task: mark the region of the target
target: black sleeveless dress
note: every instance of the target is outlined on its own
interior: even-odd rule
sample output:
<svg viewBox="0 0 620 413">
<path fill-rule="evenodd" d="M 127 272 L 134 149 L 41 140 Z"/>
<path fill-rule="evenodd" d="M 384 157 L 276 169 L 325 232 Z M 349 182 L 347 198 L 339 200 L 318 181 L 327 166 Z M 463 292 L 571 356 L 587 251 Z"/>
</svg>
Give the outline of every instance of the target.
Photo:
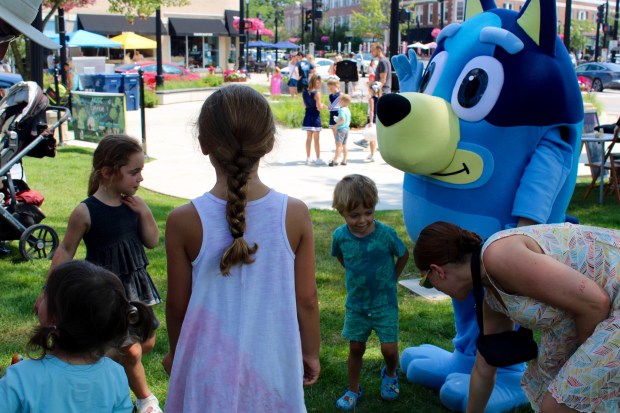
<svg viewBox="0 0 620 413">
<path fill-rule="evenodd" d="M 161 302 L 160 296 L 146 268 L 149 263 L 139 234 L 138 215 L 124 204 L 116 207 L 107 205 L 91 196 L 82 202 L 88 207 L 91 221 L 90 229 L 83 237 L 86 247 L 86 260 L 103 267 L 118 275 L 124 285 L 127 298 L 131 301 L 141 301 L 148 305 L 156 304 Z"/>
</svg>

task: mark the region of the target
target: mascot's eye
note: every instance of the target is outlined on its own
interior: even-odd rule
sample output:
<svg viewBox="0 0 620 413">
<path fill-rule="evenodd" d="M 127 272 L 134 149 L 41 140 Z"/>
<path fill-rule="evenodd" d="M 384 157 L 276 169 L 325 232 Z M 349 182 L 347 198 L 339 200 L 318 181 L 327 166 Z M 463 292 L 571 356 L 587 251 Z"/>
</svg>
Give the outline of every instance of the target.
<svg viewBox="0 0 620 413">
<path fill-rule="evenodd" d="M 419 91 L 421 93 L 432 95 L 444 69 L 448 56 L 448 52 L 444 51 L 434 57 L 429 63 L 427 67 L 421 80 Z"/>
<path fill-rule="evenodd" d="M 464 108 L 470 108 L 476 105 L 482 97 L 488 85 L 488 75 L 483 69 L 474 69 L 465 76 L 458 91 L 458 103 Z"/>
<path fill-rule="evenodd" d="M 452 107 L 459 118 L 472 122 L 479 121 L 488 115 L 495 105 L 501 91 L 504 81 L 504 72 L 501 63 L 494 58 L 489 56 L 480 56 L 473 59 L 465 65 L 455 84 L 451 100 Z"/>
</svg>

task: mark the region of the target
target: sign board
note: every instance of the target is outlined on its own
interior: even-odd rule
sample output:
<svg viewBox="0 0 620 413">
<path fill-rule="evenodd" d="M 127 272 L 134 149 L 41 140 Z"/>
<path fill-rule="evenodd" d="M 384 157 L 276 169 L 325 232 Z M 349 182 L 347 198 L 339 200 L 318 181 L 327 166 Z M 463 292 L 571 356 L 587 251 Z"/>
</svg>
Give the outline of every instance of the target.
<svg viewBox="0 0 620 413">
<path fill-rule="evenodd" d="M 209 37 L 213 36 L 213 33 L 193 33 L 193 36 L 198 37 Z"/>
<path fill-rule="evenodd" d="M 117 93 L 109 93 L 83 92 L 77 91 L 71 93 L 72 98 L 72 112 L 74 133 L 75 139 L 93 142 L 98 142 L 105 136 L 109 134 L 114 134 L 125 133 L 125 94 Z"/>
</svg>

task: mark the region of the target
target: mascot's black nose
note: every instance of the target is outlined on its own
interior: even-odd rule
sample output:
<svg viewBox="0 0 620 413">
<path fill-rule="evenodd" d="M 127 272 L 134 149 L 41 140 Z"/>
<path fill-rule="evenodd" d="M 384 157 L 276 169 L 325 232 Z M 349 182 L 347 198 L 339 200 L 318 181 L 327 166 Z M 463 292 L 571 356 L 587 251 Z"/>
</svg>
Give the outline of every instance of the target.
<svg viewBox="0 0 620 413">
<path fill-rule="evenodd" d="M 384 126 L 390 126 L 397 123 L 406 117 L 411 111 L 411 104 L 409 100 L 401 95 L 397 94 L 386 94 L 379 99 L 377 105 L 377 115 L 379 119 Z"/>
</svg>

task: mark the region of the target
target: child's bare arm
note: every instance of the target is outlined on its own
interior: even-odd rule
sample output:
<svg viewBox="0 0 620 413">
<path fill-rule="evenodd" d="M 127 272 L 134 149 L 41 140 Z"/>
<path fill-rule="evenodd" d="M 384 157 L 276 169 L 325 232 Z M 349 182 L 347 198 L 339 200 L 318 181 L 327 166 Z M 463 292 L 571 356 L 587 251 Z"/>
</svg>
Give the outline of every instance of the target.
<svg viewBox="0 0 620 413">
<path fill-rule="evenodd" d="M 373 126 L 374 112 L 374 101 L 371 97 L 371 99 L 369 99 L 369 126 Z"/>
<path fill-rule="evenodd" d="M 171 211 L 167 221 L 165 239 L 166 247 L 168 288 L 166 304 L 166 320 L 169 343 L 169 352 L 165 356 L 163 361 L 164 369 L 170 374 L 181 329 L 191 294 L 192 267 L 191 263 L 195 253 L 192 249 L 200 249 L 194 245 L 198 239 L 202 240 L 202 232 L 198 215 L 193 205 L 188 204 Z"/>
<path fill-rule="evenodd" d="M 319 110 L 323 110 L 324 108 L 324 106 L 321 100 L 321 96 L 319 91 L 317 89 L 317 91 L 314 98 L 317 105 L 317 107 Z"/>
<path fill-rule="evenodd" d="M 85 204 L 81 203 L 73 210 L 69 218 L 66 232 L 62 241 L 54 253 L 48 274 L 57 266 L 74 258 L 77 249 L 84 236 L 90 227 L 90 216 L 88 208 Z"/>
<path fill-rule="evenodd" d="M 405 252 L 402 256 L 398 258 L 395 264 L 395 270 L 397 277 L 398 278 L 401 274 L 409 258 L 409 254 L 408 250 L 405 250 Z"/>
<path fill-rule="evenodd" d="M 319 355 L 320 347 L 320 333 L 318 295 L 315 274 L 315 262 L 313 228 L 307 206 L 301 201 L 293 198 L 289 198 L 286 221 L 287 231 L 292 248 L 295 253 L 295 284 L 298 320 L 299 324 L 304 368 L 304 385 L 310 385 L 315 383 L 319 377 L 320 369 Z"/>
</svg>

